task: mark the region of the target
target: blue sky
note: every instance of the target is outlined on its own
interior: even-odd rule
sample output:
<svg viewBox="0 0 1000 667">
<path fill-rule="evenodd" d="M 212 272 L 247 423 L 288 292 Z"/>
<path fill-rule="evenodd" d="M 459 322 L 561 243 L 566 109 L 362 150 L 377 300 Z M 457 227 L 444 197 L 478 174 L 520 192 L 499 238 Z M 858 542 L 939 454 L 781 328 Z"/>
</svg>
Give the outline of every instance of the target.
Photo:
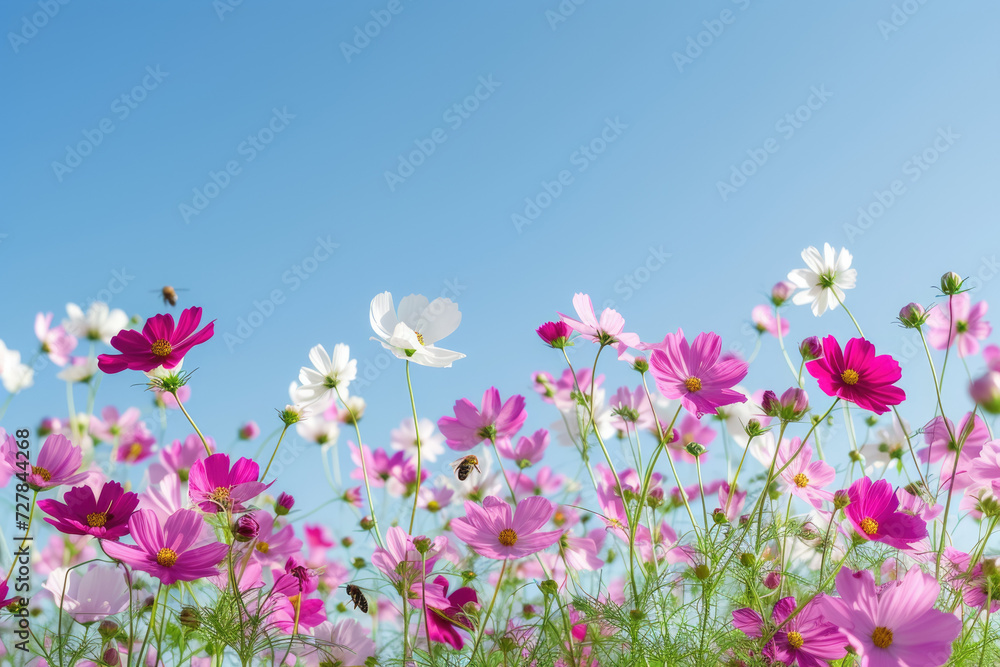
<svg viewBox="0 0 1000 667">
<path fill-rule="evenodd" d="M 529 430 L 551 423 L 557 415 L 530 395 L 529 377 L 537 369 L 561 370 L 559 358 L 539 344 L 532 329 L 570 307 L 577 290 L 618 309 L 645 340 L 660 340 L 667 331 L 717 331 L 727 347 L 750 351 L 756 337 L 745 330 L 751 308 L 800 261 L 801 249 L 826 242 L 851 249 L 859 278 L 847 301 L 880 351 L 905 357 L 907 344 L 892 319 L 906 301 L 931 302 L 945 270 L 981 278 L 977 298 L 995 298 L 998 125 L 998 5 L 934 1 L 771 4 L 753 0 L 676 3 L 541 2 L 502 4 L 389 2 L 258 4 L 67 3 L 3 2 L 0 80 L 6 93 L 0 261 L 4 292 L 0 339 L 31 356 L 33 314 L 111 295 L 111 306 L 144 318 L 164 310 L 154 290 L 167 283 L 183 289 L 180 305 L 200 305 L 216 324 L 216 338 L 193 353 L 186 367 L 197 368 L 190 410 L 205 430 L 227 445 L 239 423 L 254 418 L 268 431 L 311 345 L 348 342 L 363 372 L 378 363 L 382 348 L 369 340 L 368 305 L 375 293 L 451 295 L 463 311 L 463 323 L 444 345 L 469 355 L 449 370 L 415 369 L 419 414 L 437 420 L 460 396 L 477 401 L 486 387 L 529 395 Z M 367 441 L 388 446 L 388 431 L 410 413 L 402 365 L 394 362 L 365 388 Z M 66 412 L 64 390 L 50 365 L 3 417 L 8 429 Z M 903 386 L 914 396 L 904 413 L 916 425 L 932 415 L 925 365 L 911 353 L 904 360 Z M 850 335 L 853 327 L 840 310 L 816 319 L 805 308 L 789 311 L 794 342 L 812 334 Z M 783 389 L 790 380 L 772 340 L 767 342 L 746 384 Z M 97 404 L 149 406 L 133 375 L 104 378 Z M 237 344 L 238 327 L 278 291 L 281 303 Z M 288 468 L 296 478 L 311 482 L 317 461 L 306 454 Z M 611 365 L 609 389 L 633 379 Z M 123 290 L 109 293 L 116 271 L 128 280 Z M 964 409 L 957 374 L 952 412 Z M 581 345 L 573 356 L 584 363 L 594 351 Z M 187 433 L 183 423 L 173 421 L 171 436 Z M 656 271 L 647 260 L 669 254 Z"/>
</svg>

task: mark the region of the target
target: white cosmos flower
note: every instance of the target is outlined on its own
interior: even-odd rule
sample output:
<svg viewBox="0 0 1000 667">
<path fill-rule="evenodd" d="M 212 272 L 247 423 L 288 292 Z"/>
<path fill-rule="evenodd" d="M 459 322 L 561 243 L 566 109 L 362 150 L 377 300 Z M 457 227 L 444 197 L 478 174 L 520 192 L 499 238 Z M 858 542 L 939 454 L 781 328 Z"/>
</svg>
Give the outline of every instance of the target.
<svg viewBox="0 0 1000 667">
<path fill-rule="evenodd" d="M 97 374 L 99 370 L 97 357 L 72 357 L 70 363 L 61 371 L 56 375 L 60 379 L 72 383 L 87 382 Z"/>
<path fill-rule="evenodd" d="M 893 416 L 891 428 L 882 428 L 876 431 L 876 442 L 867 444 L 859 448 L 859 452 L 864 458 L 866 475 L 872 476 L 887 465 L 894 459 L 899 463 L 902 459 L 903 453 L 907 445 L 907 435 L 910 431 L 910 426 L 904 419 L 901 425 L 897 417 Z"/>
<path fill-rule="evenodd" d="M 423 295 L 410 295 L 401 299 L 397 314 L 391 293 L 387 291 L 378 295 L 372 300 L 370 310 L 370 323 L 378 338 L 373 337 L 400 359 L 407 359 L 424 366 L 437 367 L 450 367 L 454 361 L 466 357 L 461 353 L 436 347 L 435 343 L 455 331 L 461 320 L 461 314 L 456 304 L 449 299 L 440 297 L 431 302 Z"/>
<path fill-rule="evenodd" d="M 418 421 L 421 441 L 421 455 L 424 460 L 434 462 L 438 456 L 444 453 L 444 436 L 436 432 L 434 423 L 430 419 L 423 418 Z M 409 455 L 415 455 L 417 450 L 416 445 L 416 432 L 414 428 L 412 418 L 405 418 L 397 429 L 392 429 L 390 437 L 390 444 L 393 450 L 404 451 Z"/>
<path fill-rule="evenodd" d="M 21 362 L 21 354 L 17 351 L 8 349 L 2 340 L 0 340 L 0 380 L 7 392 L 14 394 L 32 385 L 34 370 L 29 366 Z"/>
<path fill-rule="evenodd" d="M 334 346 L 332 358 L 321 344 L 310 349 L 309 358 L 315 368 L 302 367 L 299 376 L 300 386 L 297 391 L 299 397 L 303 402 L 310 403 L 325 397 L 336 396 L 335 389 L 343 399 L 347 397 L 349 384 L 357 377 L 357 361 L 350 358 L 348 345 L 339 343 Z"/>
<path fill-rule="evenodd" d="M 109 345 L 111 338 L 127 327 L 130 322 L 125 312 L 119 309 L 110 310 L 107 303 L 96 301 L 90 304 L 86 315 L 77 304 L 68 303 L 66 307 L 67 314 L 69 319 L 63 321 L 63 326 L 66 331 L 77 338 L 85 338 L 89 340 L 100 340 Z"/>
<path fill-rule="evenodd" d="M 50 574 L 43 587 L 53 595 L 60 608 L 81 623 L 90 623 L 102 620 L 110 615 L 117 614 L 128 608 L 130 604 L 130 593 L 132 593 L 132 604 L 138 604 L 138 592 L 130 589 L 126 569 L 103 563 L 94 563 L 85 572 L 81 569 L 56 568 Z"/>
<path fill-rule="evenodd" d="M 300 437 L 310 442 L 322 445 L 335 444 L 339 437 L 340 428 L 338 423 L 334 421 L 329 421 L 322 417 L 317 417 L 301 421 L 296 424 L 296 430 Z"/>
<path fill-rule="evenodd" d="M 801 256 L 809 268 L 792 270 L 788 275 L 788 279 L 798 288 L 805 291 L 797 291 L 792 299 L 795 304 L 800 305 L 811 304 L 814 315 L 820 316 L 828 309 L 835 309 L 840 301 L 844 301 L 844 290 L 855 288 L 857 271 L 850 268 L 852 256 L 846 248 L 841 248 L 839 254 L 835 254 L 833 247 L 826 243 L 822 255 L 815 246 L 803 250 Z"/>
</svg>

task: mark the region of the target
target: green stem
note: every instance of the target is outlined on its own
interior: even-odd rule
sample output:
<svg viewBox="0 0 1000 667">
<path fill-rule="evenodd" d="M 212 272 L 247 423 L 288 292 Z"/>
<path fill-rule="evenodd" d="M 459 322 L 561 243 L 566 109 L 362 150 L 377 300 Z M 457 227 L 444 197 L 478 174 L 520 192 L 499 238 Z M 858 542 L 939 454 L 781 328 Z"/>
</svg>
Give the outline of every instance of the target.
<svg viewBox="0 0 1000 667">
<path fill-rule="evenodd" d="M 422 469 L 422 454 L 417 413 L 410 375 L 410 362 L 407 358 L 405 368 L 408 391 L 412 410 L 416 449 L 416 486 L 414 494 L 414 499 L 408 532 L 412 534 L 419 497 L 421 483 Z"/>
<path fill-rule="evenodd" d="M 212 456 L 212 452 L 207 443 L 207 440 L 191 417 L 182 403 L 175 389 L 172 393 L 179 407 L 192 426 L 202 442 L 208 456 Z"/>
<path fill-rule="evenodd" d="M 273 451 L 269 461 L 263 473 L 260 478 L 262 482 L 266 477 L 270 467 L 274 460 L 277 452 L 279 448 L 284 435 L 289 428 L 289 424 L 285 424 L 282 430 L 275 447 Z"/>
<path fill-rule="evenodd" d="M 864 334 L 856 319 L 837 294 L 836 290 L 831 288 L 830 292 L 831 291 L 837 300 L 839 304 L 843 307 L 845 312 L 847 313 L 857 329 L 861 338 L 865 338 Z"/>
<path fill-rule="evenodd" d="M 364 485 L 370 510 L 370 514 L 377 542 L 380 548 L 384 548 L 384 541 L 381 534 L 371 492 L 369 477 L 367 471 L 366 459 L 364 455 L 362 440 L 358 423 L 358 417 L 354 410 L 343 398 L 338 388 L 334 388 L 337 398 L 340 402 L 348 411 L 357 436 L 359 456 L 361 461 Z"/>
<path fill-rule="evenodd" d="M 500 589 L 508 561 L 505 558 L 502 563 L 502 567 L 497 582 L 490 604 L 485 615 L 481 617 L 476 629 L 476 636 L 471 655 L 469 666 L 474 659 L 485 629 L 485 624 L 492 612 Z"/>
</svg>

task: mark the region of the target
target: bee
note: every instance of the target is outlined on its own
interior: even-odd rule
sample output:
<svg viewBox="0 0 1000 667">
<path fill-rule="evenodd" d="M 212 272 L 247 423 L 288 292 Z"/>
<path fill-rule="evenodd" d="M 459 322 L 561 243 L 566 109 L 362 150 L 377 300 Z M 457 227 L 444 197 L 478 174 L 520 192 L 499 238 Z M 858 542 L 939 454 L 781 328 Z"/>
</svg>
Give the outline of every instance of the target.
<svg viewBox="0 0 1000 667">
<path fill-rule="evenodd" d="M 171 306 L 176 306 L 178 297 L 175 288 L 171 286 L 167 285 L 162 288 L 161 292 L 164 304 L 168 304 Z"/>
<path fill-rule="evenodd" d="M 346 591 L 354 605 L 355 609 L 361 608 L 362 612 L 367 614 L 369 610 L 368 602 L 362 591 L 358 586 L 351 584 L 346 584 Z"/>
<path fill-rule="evenodd" d="M 457 460 L 451 464 L 459 481 L 465 481 L 473 469 L 481 473 L 481 472 L 478 466 L 478 458 L 474 455 L 469 455 Z"/>
</svg>

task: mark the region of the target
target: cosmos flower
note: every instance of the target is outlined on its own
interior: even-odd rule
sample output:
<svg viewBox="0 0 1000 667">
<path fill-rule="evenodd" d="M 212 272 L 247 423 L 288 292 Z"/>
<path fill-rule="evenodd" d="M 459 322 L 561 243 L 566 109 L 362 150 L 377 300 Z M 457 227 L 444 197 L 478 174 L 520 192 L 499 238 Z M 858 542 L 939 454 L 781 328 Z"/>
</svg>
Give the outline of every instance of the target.
<svg viewBox="0 0 1000 667">
<path fill-rule="evenodd" d="M 321 344 L 310 349 L 309 358 L 315 368 L 302 367 L 298 378 L 301 385 L 298 389 L 298 397 L 307 404 L 327 398 L 337 392 L 343 397 L 347 396 L 350 383 L 357 377 L 357 361 L 350 358 L 349 345 L 339 343 L 334 346 L 332 358 Z"/>
<path fill-rule="evenodd" d="M 420 419 L 418 423 L 419 427 L 421 455 L 424 461 L 435 462 L 438 456 L 444 453 L 444 437 L 436 431 L 434 423 L 427 419 Z M 409 456 L 416 456 L 416 432 L 412 418 L 405 418 L 398 428 L 390 430 L 390 445 L 393 450 L 405 452 Z"/>
<path fill-rule="evenodd" d="M 454 406 L 455 417 L 444 416 L 438 420 L 438 426 L 442 434 L 447 437 L 446 444 L 454 450 L 465 451 L 488 439 L 509 439 L 519 431 L 527 416 L 524 397 L 520 395 L 514 395 L 501 404 L 499 392 L 494 386 L 484 392 L 480 410 L 467 399 L 459 399 Z"/>
<path fill-rule="evenodd" d="M 63 567 L 57 568 L 50 573 L 43 587 L 52 594 L 58 607 L 63 611 L 69 614 L 79 623 L 90 623 L 102 620 L 108 616 L 120 613 L 129 608 L 130 604 L 138 604 L 139 591 L 135 591 L 130 601 L 129 575 L 126 570 L 118 565 L 105 563 L 93 563 L 85 570 L 81 568 L 70 569 Z"/>
<path fill-rule="evenodd" d="M 583 293 L 576 293 L 573 298 L 573 304 L 579 319 L 574 319 L 564 314 L 560 313 L 563 322 L 588 340 L 604 345 L 624 344 L 624 348 L 637 346 L 640 342 L 639 336 L 634 333 L 623 332 L 624 326 L 624 318 L 615 310 L 608 308 L 604 309 L 599 319 L 596 315 L 590 296 Z"/>
<path fill-rule="evenodd" d="M 849 504 L 844 508 L 845 514 L 859 536 L 867 540 L 881 542 L 900 549 L 904 549 L 927 536 L 926 522 L 919 517 L 899 511 L 899 501 L 890 483 L 884 479 L 873 482 L 870 477 L 863 477 L 852 484 L 848 491 Z"/>
<path fill-rule="evenodd" d="M 473 626 L 472 622 L 465 617 L 463 610 L 465 604 L 478 602 L 476 591 L 469 587 L 462 587 L 455 590 L 452 594 L 448 595 L 449 583 L 445 577 L 439 576 L 434 579 L 435 584 L 441 586 L 444 595 L 450 604 L 447 608 L 441 609 L 428 607 L 427 614 L 427 624 L 431 641 L 446 643 L 458 650 L 463 647 L 464 641 L 458 629 L 469 631 Z"/>
<path fill-rule="evenodd" d="M 49 356 L 52 362 L 61 367 L 66 365 L 69 361 L 70 356 L 77 344 L 76 338 L 68 333 L 63 326 L 51 327 L 53 313 L 38 313 L 35 320 L 34 331 L 41 344 L 41 351 Z"/>
<path fill-rule="evenodd" d="M 79 472 L 82 460 L 82 451 L 61 434 L 51 434 L 46 439 L 38 455 L 37 462 L 23 470 L 19 464 L 23 465 L 25 461 L 17 457 L 18 449 L 13 438 L 7 438 L 0 446 L 0 456 L 12 473 L 28 472 L 26 482 L 31 489 L 39 491 L 47 490 L 58 486 L 79 484 L 89 478 L 90 471 Z"/>
<path fill-rule="evenodd" d="M 822 605 L 815 600 L 807 604 L 799 614 L 785 623 L 797 606 L 794 598 L 786 597 L 776 602 L 771 615 L 772 623 L 768 623 L 752 608 L 737 609 L 732 612 L 734 626 L 750 637 L 760 638 L 769 627 L 785 624 L 773 636 L 764 651 L 772 660 L 779 660 L 783 664 L 796 664 L 800 667 L 826 667 L 830 661 L 842 658 L 846 655 L 846 644 L 837 626 L 824 619 Z"/>
<path fill-rule="evenodd" d="M 20 352 L 8 349 L 4 342 L 0 339 L 0 380 L 7 392 L 14 394 L 33 385 L 34 371 L 32 367 L 21 362 L 21 356 Z"/>
<path fill-rule="evenodd" d="M 780 319 L 780 335 L 782 338 L 788 336 L 790 327 L 788 320 L 785 318 L 776 318 L 774 312 L 770 306 L 762 304 L 754 307 L 751 313 L 751 318 L 754 325 L 758 332 L 762 333 L 766 332 L 776 337 L 780 336 L 778 324 Z"/>
<path fill-rule="evenodd" d="M 808 268 L 792 270 L 788 275 L 788 279 L 800 290 L 792 298 L 793 303 L 800 305 L 810 304 L 814 315 L 820 316 L 828 309 L 835 309 L 844 299 L 844 290 L 855 288 L 857 271 L 850 268 L 853 256 L 843 247 L 837 255 L 829 244 L 825 244 L 822 256 L 817 248 L 810 247 L 803 250 L 801 256 Z"/>
<path fill-rule="evenodd" d="M 169 585 L 177 581 L 192 581 L 218 574 L 217 564 L 225 557 L 229 547 L 222 543 L 212 543 L 197 547 L 193 546 L 201 534 L 204 524 L 202 517 L 193 510 L 181 509 L 169 517 L 162 526 L 156 514 L 150 510 L 140 510 L 134 513 L 129 521 L 129 532 L 137 544 L 129 545 L 118 542 L 104 541 L 102 545 L 107 555 L 130 566 L 134 569 L 143 571 L 160 580 L 162 584 Z"/>
<path fill-rule="evenodd" d="M 93 341 L 101 341 L 109 344 L 112 338 L 128 325 L 129 320 L 125 312 L 119 309 L 111 310 L 105 302 L 94 301 L 89 305 L 86 315 L 78 305 L 69 302 L 66 307 L 68 319 L 63 321 L 62 325 L 67 333 L 78 338 L 83 338 Z"/>
<path fill-rule="evenodd" d="M 362 625 L 350 619 L 334 624 L 327 621 L 320 624 L 313 631 L 314 640 L 312 644 L 316 648 L 302 652 L 300 656 L 307 667 L 317 667 L 328 664 L 344 667 L 363 667 L 375 654 L 375 644 Z"/>
<path fill-rule="evenodd" d="M 92 487 L 86 486 L 75 487 L 66 493 L 62 502 L 52 499 L 39 500 L 37 504 L 40 509 L 51 516 L 44 520 L 65 534 L 78 535 L 91 535 L 100 539 L 116 540 L 128 534 L 128 521 L 139 502 L 138 495 L 132 492 L 124 492 L 119 482 L 110 481 L 105 483 L 97 495 Z"/>
<path fill-rule="evenodd" d="M 924 428 L 924 438 L 927 446 L 917 451 L 918 459 L 923 463 L 941 463 L 941 484 L 952 488 L 951 475 L 955 471 L 954 489 L 966 489 L 971 483 L 970 470 L 990 439 L 989 430 L 981 418 L 971 413 L 967 413 L 956 428 L 953 422 L 939 416 L 932 419 Z M 963 443 L 960 450 L 958 442 Z M 956 469 L 956 455 L 958 458 Z"/>
<path fill-rule="evenodd" d="M 410 360 L 418 364 L 431 367 L 450 367 L 454 361 L 464 358 L 464 354 L 437 347 L 434 344 L 454 332 L 461 322 L 461 314 L 456 304 L 449 299 L 439 297 L 430 303 L 424 295 L 410 295 L 401 299 L 398 312 L 395 308 L 391 293 L 387 291 L 378 295 L 372 300 L 370 310 L 370 323 L 378 338 L 373 337 L 398 358 Z"/>
<path fill-rule="evenodd" d="M 663 342 L 653 350 L 650 359 L 650 368 L 659 390 L 668 399 L 680 399 L 684 407 L 699 418 L 721 406 L 746 401 L 746 396 L 731 388 L 745 377 L 748 371 L 748 364 L 732 359 L 720 360 L 721 338 L 713 333 L 700 333 L 690 345 L 680 328 L 676 334 L 668 333 Z"/>
<path fill-rule="evenodd" d="M 941 589 L 935 577 L 923 573 L 914 565 L 902 579 L 877 587 L 872 572 L 865 570 L 855 572 L 843 567 L 836 577 L 837 598 L 825 595 L 820 599 L 826 620 L 834 624 L 861 657 L 861 667 L 879 667 L 902 664 L 908 667 L 935 667 L 946 664 L 951 654 L 951 645 L 961 632 L 963 622 L 955 615 L 933 609 Z"/>
<path fill-rule="evenodd" d="M 780 475 L 783 490 L 800 498 L 820 510 L 824 501 L 833 500 L 833 493 L 822 489 L 835 481 L 836 473 L 835 469 L 823 461 L 812 461 L 812 449 L 807 444 L 799 451 L 800 439 L 796 437 L 789 441 L 783 438 L 777 450 L 777 465 L 782 466 L 791 461 Z"/>
<path fill-rule="evenodd" d="M 196 332 L 203 312 L 200 306 L 183 310 L 176 327 L 171 314 L 159 314 L 147 320 L 141 333 L 132 329 L 120 331 L 109 343 L 122 354 L 117 355 L 103 354 L 98 357 L 98 365 L 103 372 L 111 374 L 129 369 L 147 372 L 161 367 L 166 370 L 177 368 L 191 348 L 210 339 L 214 333 L 214 320 Z"/>
<path fill-rule="evenodd" d="M 245 510 L 243 503 L 250 501 L 275 482 L 265 484 L 259 481 L 259 467 L 257 463 L 244 457 L 239 459 L 230 470 L 230 460 L 228 454 L 216 453 L 204 459 L 199 459 L 192 465 L 189 475 L 189 496 L 204 512 L 215 513 L 221 510 L 236 513 Z"/>
<path fill-rule="evenodd" d="M 862 338 L 852 338 L 847 344 L 843 352 L 832 334 L 823 340 L 823 356 L 805 364 L 807 371 L 817 380 L 820 387 L 828 396 L 840 398 L 854 403 L 860 408 L 880 414 L 889 411 L 890 407 L 901 403 L 906 398 L 905 391 L 893 385 L 902 377 L 899 365 L 890 355 L 875 356 L 875 345 Z"/>
<path fill-rule="evenodd" d="M 496 496 L 489 496 L 483 500 L 482 506 L 470 501 L 465 502 L 466 516 L 451 520 L 451 526 L 454 534 L 469 545 L 474 551 L 484 557 L 501 560 L 522 558 L 546 549 L 559 541 L 562 531 L 538 532 L 554 514 L 555 506 L 548 500 L 539 496 L 532 496 L 520 501 L 512 515 L 510 505 Z"/>
<path fill-rule="evenodd" d="M 959 357 L 964 357 L 976 354 L 979 350 L 979 341 L 987 339 L 993 328 L 984 318 L 988 307 L 987 301 L 980 301 L 973 306 L 968 292 L 962 292 L 950 297 L 948 304 L 939 304 L 929 312 L 927 320 L 928 333 L 927 338 L 930 345 L 936 349 L 943 350 L 957 344 Z"/>
</svg>

